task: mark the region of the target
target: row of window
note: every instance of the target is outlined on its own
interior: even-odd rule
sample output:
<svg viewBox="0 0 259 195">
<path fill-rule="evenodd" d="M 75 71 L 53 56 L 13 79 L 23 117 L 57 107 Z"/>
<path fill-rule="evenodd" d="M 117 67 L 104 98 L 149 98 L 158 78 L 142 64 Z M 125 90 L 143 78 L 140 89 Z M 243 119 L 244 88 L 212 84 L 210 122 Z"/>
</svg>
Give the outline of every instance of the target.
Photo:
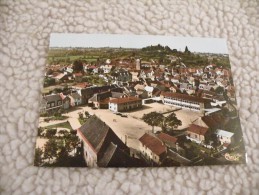
<svg viewBox="0 0 259 195">
<path fill-rule="evenodd" d="M 199 105 L 199 103 L 198 102 L 194 102 L 190 101 L 177 98 L 170 97 L 166 97 L 166 99 L 177 100 L 175 101 L 186 102 L 187 103 Z"/>
<path fill-rule="evenodd" d="M 51 102 L 47 103 L 47 108 L 49 108 L 62 105 L 62 101 L 60 100 L 58 100 L 56 105 L 55 102 Z"/>
<path fill-rule="evenodd" d="M 200 110 L 200 108 L 187 105 L 182 104 L 169 101 L 164 101 L 164 103 L 171 104 L 177 106 L 188 108 L 196 110 Z"/>
</svg>

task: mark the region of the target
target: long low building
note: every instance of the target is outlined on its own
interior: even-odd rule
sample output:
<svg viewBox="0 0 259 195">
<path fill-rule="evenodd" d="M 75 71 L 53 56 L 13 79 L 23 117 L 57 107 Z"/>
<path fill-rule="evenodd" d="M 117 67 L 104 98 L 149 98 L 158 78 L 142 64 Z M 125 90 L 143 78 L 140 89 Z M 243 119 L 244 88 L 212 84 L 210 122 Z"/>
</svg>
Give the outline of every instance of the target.
<svg viewBox="0 0 259 195">
<path fill-rule="evenodd" d="M 123 98 L 118 98 L 110 99 L 109 102 L 109 110 L 113 111 L 114 112 L 122 112 L 131 110 L 139 108 L 143 107 L 142 106 L 142 100 L 140 98 L 134 97 L 125 97 Z"/>
<path fill-rule="evenodd" d="M 191 110 L 196 111 L 204 112 L 204 109 L 207 108 L 211 108 L 211 100 L 201 98 L 184 94 L 167 92 L 162 92 L 160 96 L 163 103 L 165 104 L 183 108 Z"/>
</svg>

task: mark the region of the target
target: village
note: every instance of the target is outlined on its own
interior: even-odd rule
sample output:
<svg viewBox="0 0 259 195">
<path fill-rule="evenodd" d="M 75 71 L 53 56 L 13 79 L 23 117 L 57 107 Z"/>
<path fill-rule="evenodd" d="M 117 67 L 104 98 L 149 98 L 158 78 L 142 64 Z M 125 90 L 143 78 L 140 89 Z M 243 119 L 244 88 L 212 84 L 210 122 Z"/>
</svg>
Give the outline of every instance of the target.
<svg viewBox="0 0 259 195">
<path fill-rule="evenodd" d="M 93 61 L 76 59 L 71 63 L 65 58 L 65 64 L 51 62 L 47 65 L 40 108 L 40 116 L 38 137 L 36 143 L 35 164 L 39 166 L 46 165 L 52 166 L 60 165 L 65 162 L 70 166 L 107 167 L 128 167 L 204 165 L 214 165 L 240 163 L 246 158 L 241 155 L 243 151 L 242 136 L 236 103 L 235 92 L 230 67 L 214 64 L 212 55 L 206 55 L 207 63 L 191 66 L 184 63 L 184 56 L 179 57 L 175 54 L 166 55 L 164 60 L 145 59 L 134 54 L 126 57 L 110 55 L 110 58 L 97 59 Z M 185 56 L 199 54 L 190 54 L 186 46 Z M 55 150 L 45 150 L 54 145 Z"/>
</svg>

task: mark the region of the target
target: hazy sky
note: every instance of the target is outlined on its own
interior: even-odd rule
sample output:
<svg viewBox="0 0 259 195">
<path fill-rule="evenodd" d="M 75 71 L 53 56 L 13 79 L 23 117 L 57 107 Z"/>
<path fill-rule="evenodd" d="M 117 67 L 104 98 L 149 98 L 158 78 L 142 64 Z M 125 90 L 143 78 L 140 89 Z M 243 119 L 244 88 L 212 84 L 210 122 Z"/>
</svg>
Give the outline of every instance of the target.
<svg viewBox="0 0 259 195">
<path fill-rule="evenodd" d="M 64 33 L 52 33 L 50 39 L 50 47 L 92 47 L 96 48 L 101 47 L 111 47 L 134 48 L 140 48 L 152 45 L 160 44 L 164 46 L 168 46 L 173 49 L 184 51 L 186 45 L 190 51 L 194 52 L 198 52 L 221 53 L 226 54 L 228 53 L 226 41 L 225 39 L 215 38 L 210 38 L 188 37 L 181 37 L 150 35 L 127 35 L 105 34 L 86 34 Z"/>
</svg>

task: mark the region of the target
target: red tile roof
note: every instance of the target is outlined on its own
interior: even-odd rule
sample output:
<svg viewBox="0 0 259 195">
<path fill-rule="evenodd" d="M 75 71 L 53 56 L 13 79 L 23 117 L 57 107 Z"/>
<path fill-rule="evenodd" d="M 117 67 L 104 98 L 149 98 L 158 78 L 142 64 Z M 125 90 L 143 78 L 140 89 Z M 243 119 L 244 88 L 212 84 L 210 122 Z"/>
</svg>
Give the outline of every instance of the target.
<svg viewBox="0 0 259 195">
<path fill-rule="evenodd" d="M 80 77 L 84 75 L 83 74 L 79 72 L 80 73 L 75 73 L 72 75 Z"/>
<path fill-rule="evenodd" d="M 195 134 L 204 135 L 207 133 L 208 129 L 208 128 L 193 124 L 191 124 L 187 131 L 188 132 L 197 133 Z"/>
<path fill-rule="evenodd" d="M 159 156 L 165 152 L 166 150 L 166 148 L 160 140 L 154 136 L 153 136 L 149 134 L 145 133 L 139 140 L 140 142 L 148 148 L 154 153 Z"/>
<path fill-rule="evenodd" d="M 127 97 L 123 98 L 118 98 L 109 100 L 110 103 L 114 103 L 119 104 L 131 102 L 139 101 L 142 99 L 135 97 Z"/>
<path fill-rule="evenodd" d="M 81 82 L 83 83 L 78 83 L 75 85 L 73 85 L 73 87 L 84 88 L 89 87 L 87 86 L 91 86 L 92 85 L 86 82 Z"/>
<path fill-rule="evenodd" d="M 223 146 L 227 148 L 230 144 L 231 143 L 224 143 Z"/>
<path fill-rule="evenodd" d="M 177 142 L 178 138 L 174 137 L 164 133 L 160 133 L 156 136 L 162 141 L 169 142 L 171 142 L 175 144 Z"/>
</svg>

